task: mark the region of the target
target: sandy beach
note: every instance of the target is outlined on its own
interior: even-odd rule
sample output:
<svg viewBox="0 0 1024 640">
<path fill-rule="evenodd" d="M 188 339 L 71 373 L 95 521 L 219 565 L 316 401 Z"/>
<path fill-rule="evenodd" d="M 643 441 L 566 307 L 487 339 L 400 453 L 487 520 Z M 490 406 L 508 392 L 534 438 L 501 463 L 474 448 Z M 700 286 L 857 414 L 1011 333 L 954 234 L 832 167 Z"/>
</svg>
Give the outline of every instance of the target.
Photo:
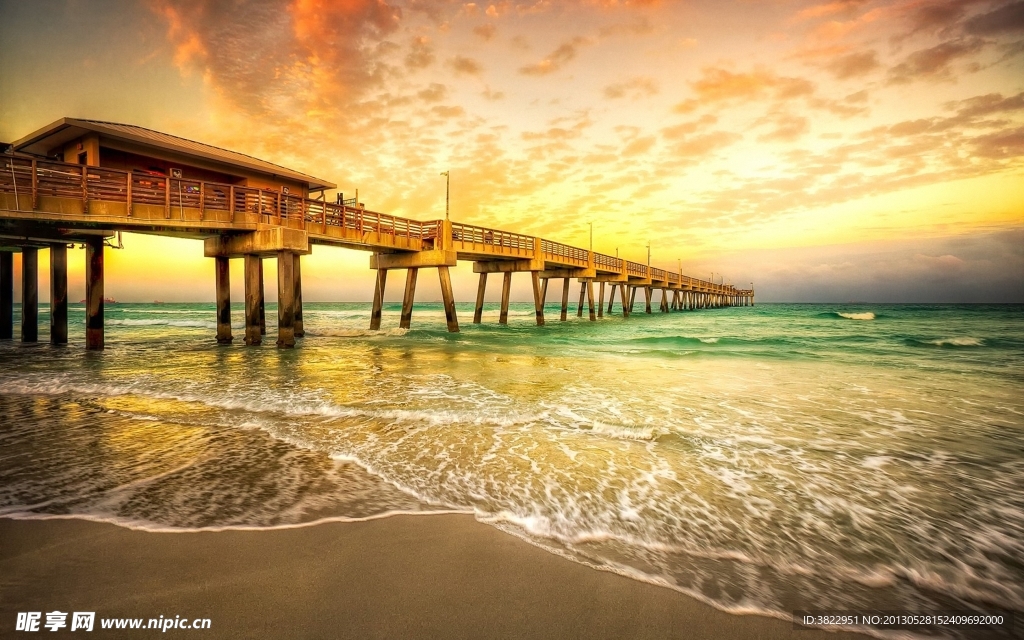
<svg viewBox="0 0 1024 640">
<path fill-rule="evenodd" d="M 151 533 L 80 520 L 0 520 L 0 600 L 3 604 L 3 637 L 12 637 L 18 611 L 96 611 L 99 617 L 166 617 L 211 618 L 210 630 L 169 630 L 167 634 L 227 638 L 694 638 L 749 639 L 799 638 L 805 640 L 861 636 L 797 630 L 788 622 L 761 617 L 729 615 L 674 591 L 570 562 L 478 522 L 468 516 L 440 515 L 436 516 L 400 516 L 358 523 L 330 523 L 296 529 L 186 533 Z M 153 635 L 155 631 L 102 631 L 97 621 L 97 636 Z"/>
</svg>

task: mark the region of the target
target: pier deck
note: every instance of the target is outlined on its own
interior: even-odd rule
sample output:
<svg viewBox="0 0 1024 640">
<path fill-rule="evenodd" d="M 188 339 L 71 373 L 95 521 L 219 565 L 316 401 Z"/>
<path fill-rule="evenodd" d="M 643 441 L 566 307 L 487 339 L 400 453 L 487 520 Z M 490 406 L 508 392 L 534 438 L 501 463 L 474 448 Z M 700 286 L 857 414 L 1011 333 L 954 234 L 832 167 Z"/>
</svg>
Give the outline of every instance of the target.
<svg viewBox="0 0 1024 640">
<path fill-rule="evenodd" d="M 258 318 L 263 312 L 262 258 L 279 259 L 279 345 L 290 346 L 302 335 L 300 258 L 318 244 L 371 252 L 370 268 L 378 270 L 370 328 L 378 329 L 388 269 L 408 270 L 401 325 L 409 327 L 418 268 L 438 268 L 450 331 L 458 331 L 448 269 L 469 260 L 480 277 L 474 321 L 479 323 L 488 273 L 504 274 L 501 321 L 506 323 L 511 273 L 528 271 L 532 276 L 538 324 L 543 324 L 548 279 L 563 278 L 561 319 L 566 319 L 570 277 L 581 283 L 577 315 L 582 315 L 586 298 L 591 319 L 603 316 L 605 285 L 611 286 L 607 311 L 612 312 L 616 288 L 620 289 L 622 313 L 629 317 L 638 287 L 644 291 L 649 314 L 654 291 L 662 290 L 661 311 L 753 304 L 753 290 L 743 290 L 529 235 L 444 220 L 419 221 L 369 210 L 358 204 L 336 204 L 320 199 L 289 193 L 288 187 L 263 188 L 44 159 L 25 154 L 0 155 L 0 308 L 0 338 L 12 338 L 10 251 L 25 252 L 25 305 L 35 305 L 34 261 L 37 250 L 81 243 L 87 246 L 87 347 L 102 348 L 102 271 L 104 239 L 120 231 L 203 239 L 206 256 L 216 259 L 219 342 L 231 342 L 227 259 L 242 258 L 246 261 L 246 344 L 261 343 Z M 53 327 L 53 341 L 66 341 L 66 276 L 54 280 L 65 290 L 52 292 L 65 327 Z M 23 327 L 23 339 L 34 340 L 33 330 Z M 66 261 L 55 260 L 52 269 L 66 268 Z M 601 285 L 595 310 L 594 283 Z M 32 311 L 22 315 L 30 322 Z"/>
</svg>

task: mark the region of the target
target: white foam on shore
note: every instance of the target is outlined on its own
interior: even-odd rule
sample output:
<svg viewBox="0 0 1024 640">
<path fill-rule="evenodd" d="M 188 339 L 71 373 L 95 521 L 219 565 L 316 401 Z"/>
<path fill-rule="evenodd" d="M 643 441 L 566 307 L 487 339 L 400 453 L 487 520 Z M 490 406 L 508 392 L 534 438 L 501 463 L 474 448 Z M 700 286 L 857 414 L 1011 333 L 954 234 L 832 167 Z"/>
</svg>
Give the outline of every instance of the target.
<svg viewBox="0 0 1024 640">
<path fill-rule="evenodd" d="M 848 313 L 838 312 L 837 315 L 844 318 L 855 320 L 873 320 L 876 318 L 875 314 L 871 312 L 853 313 Z"/>
<path fill-rule="evenodd" d="M 299 529 L 332 523 L 343 523 L 366 522 L 400 516 L 469 515 L 474 515 L 472 510 L 447 509 L 445 510 L 394 510 L 363 517 L 332 516 L 305 522 L 274 525 L 223 525 L 203 527 L 171 527 L 159 525 L 152 522 L 87 514 L 41 514 L 25 512 L 15 512 L 0 514 L 0 518 L 15 520 L 81 520 L 115 525 L 129 530 L 156 533 L 190 533 L 236 531 L 269 531 Z"/>
</svg>

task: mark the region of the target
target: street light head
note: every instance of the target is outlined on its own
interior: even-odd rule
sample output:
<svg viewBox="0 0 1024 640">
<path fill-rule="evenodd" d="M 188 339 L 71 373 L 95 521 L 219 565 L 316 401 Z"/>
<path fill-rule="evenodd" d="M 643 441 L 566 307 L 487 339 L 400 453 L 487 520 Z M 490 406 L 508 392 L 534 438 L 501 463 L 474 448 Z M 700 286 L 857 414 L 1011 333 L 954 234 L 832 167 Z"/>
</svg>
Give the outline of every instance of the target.
<svg viewBox="0 0 1024 640">
<path fill-rule="evenodd" d="M 439 173 L 442 176 L 449 176 L 449 172 L 447 171 Z"/>
</svg>

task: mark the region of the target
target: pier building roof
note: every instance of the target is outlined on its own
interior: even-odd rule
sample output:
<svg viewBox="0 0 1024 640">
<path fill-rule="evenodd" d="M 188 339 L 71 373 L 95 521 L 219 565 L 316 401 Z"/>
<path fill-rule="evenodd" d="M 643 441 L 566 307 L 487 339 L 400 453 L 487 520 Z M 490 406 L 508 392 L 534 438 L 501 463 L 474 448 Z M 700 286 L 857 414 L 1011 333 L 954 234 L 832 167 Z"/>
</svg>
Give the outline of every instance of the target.
<svg viewBox="0 0 1024 640">
<path fill-rule="evenodd" d="M 198 160 L 204 164 L 212 164 L 225 173 L 254 173 L 274 179 L 282 179 L 302 184 L 310 192 L 336 188 L 335 184 L 249 155 L 134 125 L 66 117 L 58 120 L 12 143 L 15 151 L 41 156 L 50 156 L 67 144 L 90 134 L 99 136 L 102 144 L 125 144 Z"/>
</svg>

